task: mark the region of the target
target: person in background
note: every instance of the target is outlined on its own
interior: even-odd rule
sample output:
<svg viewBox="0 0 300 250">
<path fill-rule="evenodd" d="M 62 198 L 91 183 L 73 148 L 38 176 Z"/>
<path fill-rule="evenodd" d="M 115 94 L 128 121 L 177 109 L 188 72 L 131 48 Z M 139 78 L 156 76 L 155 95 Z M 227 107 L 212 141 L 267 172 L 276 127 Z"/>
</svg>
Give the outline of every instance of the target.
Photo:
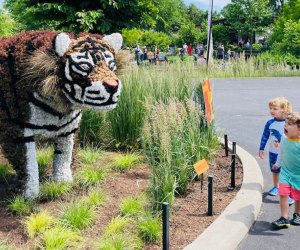
<svg viewBox="0 0 300 250">
<path fill-rule="evenodd" d="M 188 47 L 186 43 L 184 43 L 183 47 L 185 55 L 187 53 L 187 49 Z"/>
<path fill-rule="evenodd" d="M 189 44 L 187 50 L 189 56 L 193 55 L 192 54 L 192 46 L 193 45 Z"/>
<path fill-rule="evenodd" d="M 156 65 L 158 62 L 159 48 L 158 50 L 157 46 L 155 46 L 154 51 L 154 64 Z"/>
<path fill-rule="evenodd" d="M 300 113 L 293 112 L 287 115 L 285 120 L 284 131 L 286 138 L 283 138 L 280 144 L 280 149 L 278 157 L 276 162 L 273 166 L 274 171 L 281 168 L 279 179 L 279 187 L 280 203 L 281 217 L 277 220 L 271 223 L 277 229 L 289 227 L 290 224 L 298 226 L 300 225 Z M 295 209 L 293 215 L 293 219 L 289 220 L 288 215 L 289 202 L 288 201 L 291 196 L 295 201 Z"/>
<path fill-rule="evenodd" d="M 259 156 L 262 160 L 264 157 L 264 150 L 267 142 L 269 139 L 269 162 L 271 173 L 272 171 L 273 187 L 268 191 L 268 195 L 275 196 L 278 194 L 279 186 L 278 182 L 279 178 L 280 168 L 274 170 L 273 166 L 276 162 L 279 150 L 279 144 L 282 138 L 284 133 L 285 115 L 289 112 L 291 112 L 291 104 L 286 98 L 282 97 L 277 97 L 269 100 L 269 108 L 272 119 L 268 120 L 265 125 L 263 133 L 261 139 L 259 150 Z M 293 199 L 289 198 L 289 203 L 291 204 L 295 203 Z"/>
<path fill-rule="evenodd" d="M 135 55 L 135 59 L 137 63 L 138 66 L 140 63 L 141 50 L 139 45 L 137 45 L 134 50 Z"/>
<path fill-rule="evenodd" d="M 152 62 L 153 58 L 153 53 L 150 49 L 149 51 L 148 49 L 147 56 L 149 63 L 152 63 L 153 61 Z"/>
<path fill-rule="evenodd" d="M 224 58 L 224 46 L 225 45 L 221 44 L 217 47 L 217 59 L 223 60 Z"/>
<path fill-rule="evenodd" d="M 144 51 L 142 55 L 142 60 L 144 61 L 148 60 L 148 51 L 146 45 L 144 48 Z"/>
</svg>

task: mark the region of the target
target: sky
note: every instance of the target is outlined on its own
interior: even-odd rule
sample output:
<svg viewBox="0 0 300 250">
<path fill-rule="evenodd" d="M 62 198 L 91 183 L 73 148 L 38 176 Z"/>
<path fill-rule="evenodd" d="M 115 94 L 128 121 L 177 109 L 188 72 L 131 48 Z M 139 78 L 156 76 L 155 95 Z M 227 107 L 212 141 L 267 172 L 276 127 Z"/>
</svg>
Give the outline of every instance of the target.
<svg viewBox="0 0 300 250">
<path fill-rule="evenodd" d="M 206 10 L 208 9 L 209 4 L 209 0 L 183 0 L 186 5 L 188 5 L 192 3 L 196 5 L 199 9 Z M 230 0 L 213 0 L 213 11 L 218 11 L 218 12 L 225 6 L 232 1 Z"/>
</svg>

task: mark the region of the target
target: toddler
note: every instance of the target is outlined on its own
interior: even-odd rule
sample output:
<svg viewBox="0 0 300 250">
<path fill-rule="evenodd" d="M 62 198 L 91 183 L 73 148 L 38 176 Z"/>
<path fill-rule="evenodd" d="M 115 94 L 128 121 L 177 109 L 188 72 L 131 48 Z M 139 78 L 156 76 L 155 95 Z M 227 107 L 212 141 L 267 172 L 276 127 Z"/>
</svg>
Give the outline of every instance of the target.
<svg viewBox="0 0 300 250">
<path fill-rule="evenodd" d="M 284 133 L 287 138 L 283 137 L 280 146 L 280 150 L 277 161 L 272 168 L 276 171 L 281 165 L 281 169 L 279 179 L 279 189 L 280 201 L 281 217 L 277 220 L 272 223 L 273 226 L 280 229 L 281 228 L 288 227 L 290 224 L 295 225 L 300 225 L 300 113 L 291 113 L 287 115 L 284 128 Z M 292 221 L 288 219 L 288 202 L 289 196 L 295 200 L 295 208 Z"/>
<path fill-rule="evenodd" d="M 269 103 L 269 108 L 272 119 L 268 120 L 265 125 L 260 144 L 259 152 L 259 156 L 262 160 L 264 156 L 264 150 L 268 140 L 269 140 L 269 162 L 271 173 L 272 171 L 273 186 L 268 192 L 269 195 L 274 196 L 278 195 L 278 183 L 280 168 L 274 170 L 272 167 L 275 163 L 277 159 L 279 143 L 280 143 L 284 130 L 285 119 L 284 118 L 286 113 L 291 112 L 291 105 L 289 101 L 283 97 L 277 97 L 270 100 Z M 294 202 L 291 198 L 288 203 L 293 204 Z"/>
</svg>

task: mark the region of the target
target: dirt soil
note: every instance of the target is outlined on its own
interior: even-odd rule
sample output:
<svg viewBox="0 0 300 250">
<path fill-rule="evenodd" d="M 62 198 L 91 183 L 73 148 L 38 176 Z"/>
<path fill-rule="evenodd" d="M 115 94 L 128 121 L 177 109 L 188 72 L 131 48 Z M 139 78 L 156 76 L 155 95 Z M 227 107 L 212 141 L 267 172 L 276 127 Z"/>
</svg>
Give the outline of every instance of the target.
<svg viewBox="0 0 300 250">
<path fill-rule="evenodd" d="M 236 176 L 236 188 L 232 191 L 228 191 L 231 176 L 230 165 L 231 157 L 224 157 L 224 150 L 220 150 L 214 160 L 209 163 L 209 170 L 204 174 L 203 188 L 201 191 L 201 182 L 197 181 L 190 185 L 186 196 L 176 197 L 170 219 L 170 250 L 177 250 L 182 249 L 190 243 L 216 219 L 233 199 L 241 186 L 243 173 L 241 162 L 237 159 Z M 145 165 L 140 165 L 132 170 L 119 174 L 114 175 L 108 178 L 103 187 L 109 198 L 105 203 L 97 212 L 97 218 L 93 226 L 83 232 L 85 240 L 81 249 L 94 249 L 93 244 L 96 239 L 100 239 L 104 228 L 111 220 L 111 219 L 119 214 L 119 205 L 121 200 L 126 197 L 138 194 L 147 190 L 150 174 L 149 168 Z M 19 217 L 10 213 L 6 208 L 6 198 L 7 188 L 4 182 L 0 182 L 0 240 L 4 240 L 15 249 L 32 249 L 32 244 L 25 234 Z M 208 174 L 214 176 L 213 216 L 207 216 L 208 206 L 208 183 L 207 178 Z M 39 208 L 48 209 L 56 215 L 60 202 L 46 202 L 39 204 Z M 162 244 L 152 244 L 144 247 L 145 250 L 155 250 L 162 249 Z"/>
</svg>

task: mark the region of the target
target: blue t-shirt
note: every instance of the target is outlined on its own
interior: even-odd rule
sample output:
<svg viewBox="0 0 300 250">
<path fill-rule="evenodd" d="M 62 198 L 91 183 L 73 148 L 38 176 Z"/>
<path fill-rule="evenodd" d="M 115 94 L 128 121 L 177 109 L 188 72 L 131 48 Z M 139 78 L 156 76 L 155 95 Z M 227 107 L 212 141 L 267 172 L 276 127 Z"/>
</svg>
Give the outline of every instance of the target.
<svg viewBox="0 0 300 250">
<path fill-rule="evenodd" d="M 267 142 L 269 139 L 269 152 L 271 153 L 278 154 L 279 146 L 282 136 L 284 132 L 284 128 L 285 120 L 283 119 L 277 119 L 273 118 L 268 121 L 265 125 L 260 145 L 260 150 L 264 150 Z"/>
</svg>

